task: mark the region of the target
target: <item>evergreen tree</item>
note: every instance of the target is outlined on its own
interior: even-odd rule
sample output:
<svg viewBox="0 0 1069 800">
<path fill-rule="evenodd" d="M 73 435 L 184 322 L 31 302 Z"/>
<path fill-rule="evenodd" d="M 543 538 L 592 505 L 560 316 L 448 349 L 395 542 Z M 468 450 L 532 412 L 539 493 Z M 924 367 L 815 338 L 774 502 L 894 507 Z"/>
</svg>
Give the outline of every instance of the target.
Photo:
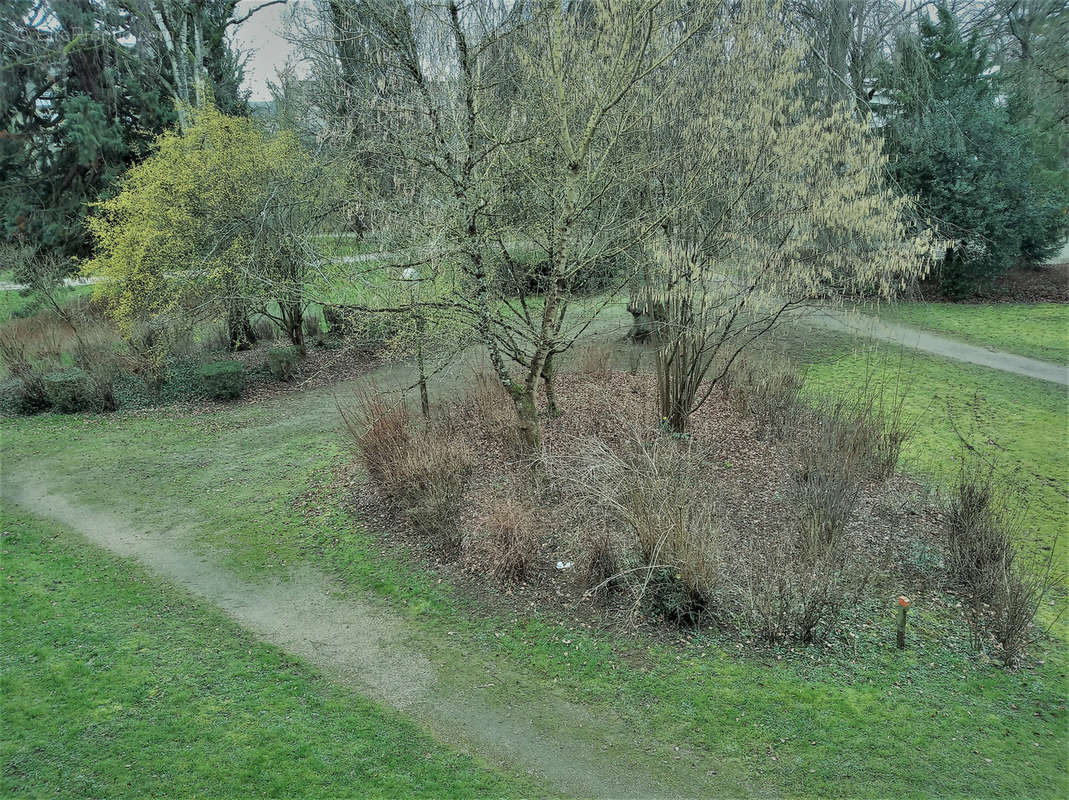
<svg viewBox="0 0 1069 800">
<path fill-rule="evenodd" d="M 35 250 L 79 258 L 89 254 L 90 239 L 83 223 L 89 203 L 112 192 L 118 176 L 149 152 L 154 137 L 176 121 L 174 75 L 160 45 L 160 33 L 147 6 L 116 0 L 10 0 L 0 13 L 0 237 Z M 241 89 L 242 63 L 225 38 L 226 27 L 234 21 L 235 0 L 207 0 L 196 4 L 203 32 L 204 71 L 217 104 L 230 113 L 248 113 Z"/>
<path fill-rule="evenodd" d="M 891 158 L 890 171 L 905 192 L 919 196 L 922 208 L 950 244 L 945 260 L 933 276 L 946 293 L 957 296 L 1007 271 L 1023 257 L 1038 258 L 1055 248 L 1065 231 L 1064 198 L 1057 195 L 1050 181 L 1038 181 L 1037 133 L 1034 127 L 1011 117 L 1006 95 L 990 55 L 977 33 L 965 38 L 950 10 L 941 5 L 933 19 L 922 19 L 917 33 L 901 40 L 886 85 L 888 115 L 884 130 Z"/>
</svg>

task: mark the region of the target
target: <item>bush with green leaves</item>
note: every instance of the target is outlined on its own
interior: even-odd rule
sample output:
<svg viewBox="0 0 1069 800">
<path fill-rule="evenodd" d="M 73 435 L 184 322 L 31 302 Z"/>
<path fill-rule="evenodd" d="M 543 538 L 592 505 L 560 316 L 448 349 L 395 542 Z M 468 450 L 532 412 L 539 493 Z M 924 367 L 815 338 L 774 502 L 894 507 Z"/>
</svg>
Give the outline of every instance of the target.
<svg viewBox="0 0 1069 800">
<path fill-rule="evenodd" d="M 198 377 L 205 392 L 210 398 L 219 400 L 232 399 L 240 396 L 244 388 L 245 380 L 243 365 L 237 361 L 225 360 L 202 365 L 198 370 Z"/>
<path fill-rule="evenodd" d="M 146 324 L 166 329 L 179 323 L 211 319 L 226 321 L 232 350 L 247 349 L 253 338 L 249 317 L 257 307 L 303 352 L 303 314 L 309 303 L 306 290 L 312 271 L 325 272 L 329 265 L 317 256 L 312 236 L 317 210 L 330 190 L 313 161 L 290 131 L 269 136 L 251 119 L 228 116 L 208 105 L 184 111 L 189 121 L 182 131 L 168 131 L 156 140 L 153 154 L 126 172 L 115 195 L 99 203 L 88 224 L 95 241 L 95 256 L 83 264 L 84 274 L 101 279 L 94 287 L 94 296 L 102 298 L 125 336 Z"/>
<path fill-rule="evenodd" d="M 267 364 L 272 375 L 279 380 L 290 380 L 295 376 L 300 355 L 299 349 L 295 346 L 282 346 L 271 348 L 267 354 Z"/>
</svg>

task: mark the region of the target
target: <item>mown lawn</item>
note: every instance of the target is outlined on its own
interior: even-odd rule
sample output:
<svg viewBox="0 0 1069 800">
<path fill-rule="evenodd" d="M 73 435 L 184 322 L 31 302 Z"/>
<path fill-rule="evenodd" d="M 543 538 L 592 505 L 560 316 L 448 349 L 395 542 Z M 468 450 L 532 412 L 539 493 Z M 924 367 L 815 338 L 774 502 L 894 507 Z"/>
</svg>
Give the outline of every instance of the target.
<svg viewBox="0 0 1069 800">
<path fill-rule="evenodd" d="M 74 418 L 51 416 L 5 422 L 6 468 L 37 470 L 70 496 L 160 526 L 195 519 L 204 541 L 228 549 L 231 566 L 261 576 L 307 560 L 341 579 L 355 591 L 372 590 L 410 621 L 421 643 L 456 675 L 508 675 L 505 703 L 556 696 L 584 704 L 595 717 L 622 721 L 638 738 L 668 746 L 674 742 L 698 755 L 698 765 L 727 797 L 759 791 L 811 796 L 1060 797 L 1069 792 L 1066 764 L 1066 650 L 1063 638 L 1038 646 L 1026 670 L 1007 672 L 973 655 L 950 598 L 911 611 L 911 647 L 902 654 L 894 649 L 892 599 L 867 618 L 855 620 L 856 639 L 835 640 L 826 648 L 751 649 L 704 634 L 674 646 L 645 637 L 590 631 L 573 619 L 486 611 L 407 560 L 385 554 L 377 537 L 349 512 L 344 491 L 329 497 L 319 492 L 340 460 L 350 457 L 337 425 L 333 395 L 325 391 L 191 417 L 172 413 Z M 933 397 L 969 397 L 962 385 L 984 391 L 975 415 L 1028 472 L 1064 483 L 1065 404 L 1032 382 L 924 360 L 914 371 Z M 842 386 L 861 375 L 862 355 L 834 359 L 828 347 L 810 369 L 813 385 Z M 918 390 L 916 406 L 935 427 L 911 449 L 908 463 L 922 465 L 925 449 L 953 444 Z M 570 718 L 546 719 L 547 727 L 572 725 Z M 1049 511 L 1044 526 L 1058 524 L 1057 510 Z"/>
<path fill-rule="evenodd" d="M 900 302 L 882 306 L 874 312 L 883 319 L 907 324 L 988 348 L 1005 351 L 1069 366 L 1069 305 L 1052 303 L 1030 304 L 1013 304 L 1009 303 L 977 304 L 912 302 Z"/>
<path fill-rule="evenodd" d="M 3 534 L 2 596 L 4 613 L 0 651 L 0 690 L 3 712 L 1 795 L 5 797 L 316 797 L 363 796 L 483 797 L 523 793 L 525 787 L 434 741 L 410 721 L 336 687 L 279 649 L 259 643 L 219 612 L 150 577 L 135 565 L 112 557 L 51 523 L 11 509 L 0 515 Z"/>
<path fill-rule="evenodd" d="M 904 392 L 903 411 L 913 430 L 903 452 L 904 467 L 945 487 L 956 477 L 966 445 L 996 467 L 1017 500 L 1026 504 L 1025 518 L 1029 528 L 1028 535 L 1038 547 L 1049 546 L 1057 538 L 1057 563 L 1064 566 L 1069 549 L 1069 429 L 1069 398 L 1065 389 L 1054 384 L 913 352 L 886 348 L 874 355 L 855 351 L 826 352 L 807 366 L 806 386 L 812 392 L 840 392 L 866 382 Z"/>
<path fill-rule="evenodd" d="M 41 309 L 50 307 L 47 299 L 38 292 L 32 291 L 0 291 L 0 324 L 18 316 L 29 316 Z M 61 287 L 54 291 L 54 298 L 62 305 L 77 297 L 87 295 L 92 291 L 92 286 Z"/>
</svg>

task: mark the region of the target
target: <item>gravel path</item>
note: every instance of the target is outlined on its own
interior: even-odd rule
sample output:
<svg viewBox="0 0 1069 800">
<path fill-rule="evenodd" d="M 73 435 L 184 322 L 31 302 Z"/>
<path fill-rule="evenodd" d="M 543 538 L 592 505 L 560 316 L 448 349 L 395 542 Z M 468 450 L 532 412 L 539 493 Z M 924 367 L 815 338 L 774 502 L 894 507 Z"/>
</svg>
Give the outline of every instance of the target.
<svg viewBox="0 0 1069 800">
<path fill-rule="evenodd" d="M 809 312 L 802 319 L 807 323 L 816 327 L 868 337 L 922 351 L 946 358 L 1058 384 L 1069 387 L 1069 367 L 1006 352 L 972 345 L 901 324 L 886 322 L 869 315 L 822 309 Z"/>
</svg>

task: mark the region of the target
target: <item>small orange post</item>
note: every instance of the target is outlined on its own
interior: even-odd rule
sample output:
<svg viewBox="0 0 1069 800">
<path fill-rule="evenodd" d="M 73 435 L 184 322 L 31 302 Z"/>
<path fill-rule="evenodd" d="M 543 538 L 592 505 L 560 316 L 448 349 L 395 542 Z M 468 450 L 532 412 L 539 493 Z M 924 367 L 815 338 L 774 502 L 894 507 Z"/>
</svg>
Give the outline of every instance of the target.
<svg viewBox="0 0 1069 800">
<path fill-rule="evenodd" d="M 905 632 L 907 611 L 911 602 L 906 596 L 899 596 L 897 599 L 898 606 L 897 629 L 897 634 L 896 641 L 898 649 L 904 649 L 905 645 Z"/>
</svg>

